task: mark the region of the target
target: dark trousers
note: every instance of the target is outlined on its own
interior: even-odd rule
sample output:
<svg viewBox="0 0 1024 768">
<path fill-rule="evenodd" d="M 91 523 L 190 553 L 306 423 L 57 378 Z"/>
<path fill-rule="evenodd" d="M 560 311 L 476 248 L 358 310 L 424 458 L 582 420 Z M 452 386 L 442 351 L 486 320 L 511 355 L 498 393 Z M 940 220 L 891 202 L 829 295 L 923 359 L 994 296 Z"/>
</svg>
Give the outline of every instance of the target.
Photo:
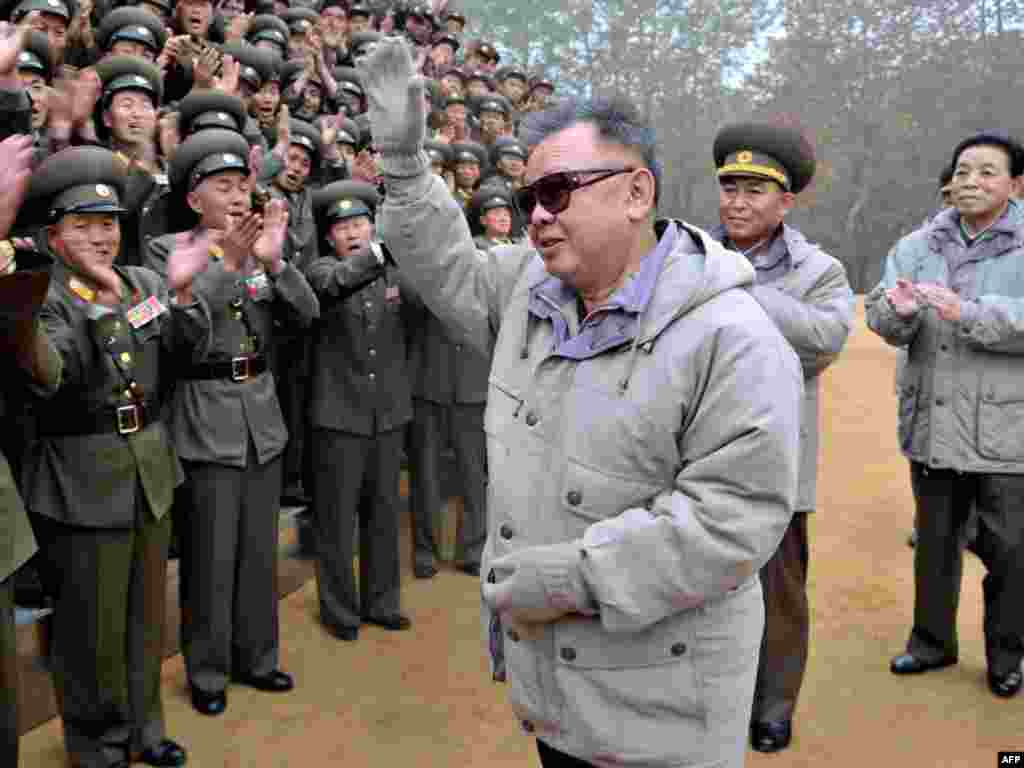
<svg viewBox="0 0 1024 768">
<path fill-rule="evenodd" d="M 974 550 L 988 570 L 983 582 L 986 659 L 990 673 L 1002 675 L 1019 668 L 1024 652 L 1024 513 L 1024 475 L 977 474 L 931 469 L 920 463 L 911 463 L 911 480 L 916 502 L 918 533 L 914 564 L 915 580 L 914 624 L 907 646 L 909 652 L 928 660 L 958 656 L 956 621 L 962 573 L 962 533 L 973 507 L 977 512 L 977 536 Z"/>
<path fill-rule="evenodd" d="M 543 768 L 593 768 L 592 764 L 579 759 L 557 750 L 549 746 L 544 742 L 538 739 L 537 742 L 538 751 Z"/>
<path fill-rule="evenodd" d="M 0 765 L 15 768 L 18 764 L 19 735 L 17 713 L 17 693 L 18 689 L 17 658 L 13 594 L 13 575 L 0 583 Z"/>
<path fill-rule="evenodd" d="M 209 463 L 186 462 L 188 505 L 182 521 L 182 544 L 180 590 L 182 610 L 182 644 L 189 684 L 209 693 L 223 690 L 232 674 L 263 676 L 277 669 L 279 660 L 279 625 L 277 588 L 279 505 L 282 463 L 280 456 L 262 465 L 257 464 L 254 446 L 250 445 L 245 469 Z"/>
<path fill-rule="evenodd" d="M 762 639 L 752 713 L 752 721 L 782 721 L 792 719 L 804 676 L 808 654 L 809 628 L 809 610 L 806 590 L 809 556 L 806 512 L 796 512 L 793 517 L 776 551 L 760 571 L 765 607 L 765 627 Z"/>
<path fill-rule="evenodd" d="M 275 339 L 274 372 L 278 398 L 289 437 L 283 456 L 282 483 L 285 493 L 309 493 L 307 482 L 309 478 L 308 446 L 309 352 L 310 341 L 307 335 L 293 336 L 283 335 Z"/>
<path fill-rule="evenodd" d="M 105 768 L 126 756 L 126 750 L 142 750 L 158 744 L 165 736 L 160 684 L 167 586 L 166 571 L 170 518 L 152 519 L 141 486 L 136 490 L 136 526 L 126 530 L 70 526 L 38 515 L 33 522 L 41 547 L 41 565 L 54 589 L 50 660 L 58 707 L 63 719 L 65 745 L 74 765 L 84 768 Z"/>
<path fill-rule="evenodd" d="M 363 616 L 385 617 L 398 613 L 400 585 L 399 564 L 399 484 L 403 429 L 398 429 L 368 437 L 317 427 L 313 430 L 314 450 L 314 531 L 318 596 L 322 622 L 337 627 L 358 627 Z M 359 520 L 360 569 L 358 591 L 353 570 L 355 524 Z"/>
<path fill-rule="evenodd" d="M 453 446 L 464 499 L 463 517 L 458 527 L 455 557 L 459 562 L 479 564 L 486 536 L 486 441 L 483 425 L 484 404 L 461 404 L 445 405 L 414 398 L 414 416 L 409 433 L 410 461 L 410 494 L 414 539 L 414 564 L 433 565 L 437 552 L 434 527 L 434 516 L 442 504 L 441 492 L 442 452 L 449 443 Z"/>
</svg>

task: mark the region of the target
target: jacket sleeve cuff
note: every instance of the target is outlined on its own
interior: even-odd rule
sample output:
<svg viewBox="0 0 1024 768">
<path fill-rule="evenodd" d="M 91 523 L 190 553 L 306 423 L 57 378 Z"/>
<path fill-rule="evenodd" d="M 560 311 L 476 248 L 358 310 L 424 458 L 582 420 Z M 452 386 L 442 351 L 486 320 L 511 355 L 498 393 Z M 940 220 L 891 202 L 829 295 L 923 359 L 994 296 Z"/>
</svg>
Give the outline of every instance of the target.
<svg viewBox="0 0 1024 768">
<path fill-rule="evenodd" d="M 382 173 L 388 181 L 396 179 L 407 179 L 419 176 L 429 167 L 430 163 L 424 151 L 420 149 L 413 153 L 388 152 L 380 158 L 380 168 Z"/>
<path fill-rule="evenodd" d="M 587 555 L 580 542 L 570 542 L 565 545 L 566 557 L 544 562 L 539 569 L 541 579 L 550 605 L 567 613 L 578 613 L 592 616 L 598 613 L 597 604 L 585 583 L 580 566 L 581 562 Z"/>
</svg>

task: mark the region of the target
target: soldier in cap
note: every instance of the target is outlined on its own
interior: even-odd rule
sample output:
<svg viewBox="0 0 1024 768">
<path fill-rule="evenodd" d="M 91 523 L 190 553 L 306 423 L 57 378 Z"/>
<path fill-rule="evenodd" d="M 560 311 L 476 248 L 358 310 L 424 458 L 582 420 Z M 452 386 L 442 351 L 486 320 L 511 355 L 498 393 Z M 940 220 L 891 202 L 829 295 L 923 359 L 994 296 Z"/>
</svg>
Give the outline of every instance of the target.
<svg viewBox="0 0 1024 768">
<path fill-rule="evenodd" d="M 403 317 L 403 303 L 409 300 L 394 269 L 388 267 L 374 235 L 373 217 L 380 197 L 372 185 L 349 181 L 328 185 L 315 193 L 317 224 L 321 239 L 321 256 L 309 267 L 308 277 L 324 308 L 314 341 L 312 392 L 310 408 L 314 448 L 314 526 L 317 554 L 317 584 L 321 621 L 338 639 L 356 641 L 360 623 L 367 622 L 395 631 L 408 629 L 411 621 L 400 613 L 399 520 L 399 478 L 404 429 L 412 414 L 406 350 L 407 325 Z M 360 571 L 358 592 L 353 572 L 353 536 L 358 516 L 360 520 Z M 363 499 L 372 500 L 372 509 L 361 509 Z"/>
<path fill-rule="evenodd" d="M 542 75 L 538 75 L 530 78 L 526 104 L 522 111 L 541 111 L 545 109 L 549 106 L 555 91 L 554 84 Z"/>
<path fill-rule="evenodd" d="M 461 44 L 457 37 L 447 32 L 438 32 L 432 37 L 428 57 L 425 63 L 424 76 L 436 78 L 454 66 L 456 53 Z"/>
<path fill-rule="evenodd" d="M 52 65 L 56 70 L 64 63 L 65 53 L 68 43 L 68 28 L 78 9 L 77 0 L 21 0 L 11 11 L 11 21 L 20 26 L 26 26 L 47 36 L 50 48 Z"/>
<path fill-rule="evenodd" d="M 815 510 L 819 376 L 838 356 L 852 327 L 853 297 L 843 265 L 784 222 L 797 194 L 809 184 L 816 168 L 813 147 L 796 127 L 780 122 L 751 122 L 725 126 L 714 139 L 713 156 L 718 172 L 721 225 L 712 234 L 724 245 L 745 255 L 756 270 L 756 284 L 751 292 L 790 343 L 804 365 L 805 394 L 801 414 L 801 456 L 796 510 L 775 553 L 760 571 L 766 615 L 751 721 L 751 744 L 756 751 L 775 752 L 790 745 L 793 715 L 804 674 L 808 649 L 809 617 L 806 586 L 809 551 L 807 515 Z"/>
<path fill-rule="evenodd" d="M 462 11 L 456 8 L 448 7 L 442 17 L 442 22 L 447 32 L 458 37 L 463 34 L 467 20 Z"/>
<path fill-rule="evenodd" d="M 371 23 L 373 15 L 373 11 L 369 3 L 364 0 L 353 0 L 349 8 L 349 16 L 348 25 L 350 39 L 352 35 L 363 32 L 371 31 Z"/>
<path fill-rule="evenodd" d="M 348 118 L 341 118 L 337 123 L 335 141 L 342 159 L 349 168 L 361 148 L 361 131 L 358 125 L 352 120 Z"/>
<path fill-rule="evenodd" d="M 101 768 L 126 767 L 132 759 L 158 766 L 180 766 L 186 762 L 185 750 L 165 737 L 160 688 L 170 518 L 168 514 L 181 471 L 169 430 L 164 426 L 160 399 L 175 371 L 169 361 L 207 347 L 210 340 L 209 311 L 192 299 L 192 280 L 203 267 L 195 248 L 174 249 L 169 256 L 168 283 L 146 268 L 113 266 L 121 240 L 119 220 L 126 212 L 124 167 L 108 149 L 81 146 L 54 154 L 34 173 L 22 215 L 45 224 L 47 246 L 56 258 L 48 296 L 39 318 L 60 356 L 62 372 L 55 390 L 36 392 L 48 402 L 39 412 L 38 440 L 26 470 L 25 496 L 41 546 L 42 568 L 55 601 L 50 658 L 64 729 L 65 745 L 73 765 Z"/>
<path fill-rule="evenodd" d="M 440 85 L 442 96 L 446 98 L 451 95 L 460 96 L 466 96 L 466 77 L 460 68 L 456 67 L 451 67 L 441 72 L 440 77 L 437 78 Z"/>
<path fill-rule="evenodd" d="M 499 93 L 508 99 L 512 109 L 519 110 L 523 109 L 528 92 L 528 78 L 524 70 L 514 65 L 509 65 L 499 68 L 495 73 L 496 86 Z"/>
<path fill-rule="evenodd" d="M 308 122 L 315 120 L 320 113 L 324 100 L 324 83 L 320 77 L 315 71 L 311 74 L 307 71 L 305 61 L 294 60 L 283 63 L 281 70 L 281 77 L 282 99 L 289 105 L 290 115 Z"/>
<path fill-rule="evenodd" d="M 508 245 L 513 243 L 513 215 L 514 205 L 510 194 L 504 186 L 483 184 L 474 195 L 471 204 L 471 211 L 483 233 L 474 239 L 478 249 L 487 250 L 498 245 Z"/>
<path fill-rule="evenodd" d="M 493 75 L 500 61 L 500 55 L 491 43 L 479 40 L 473 40 L 465 45 L 463 65 L 467 71 L 480 70 Z"/>
<path fill-rule="evenodd" d="M 444 109 L 447 120 L 448 129 L 447 133 L 451 141 L 464 141 L 470 137 L 469 113 L 465 96 L 451 94 L 446 97 L 444 103 Z"/>
<path fill-rule="evenodd" d="M 19 52 L 16 65 L 18 78 L 31 100 L 31 128 L 37 147 L 44 146 L 46 125 L 49 111 L 49 100 L 46 89 L 52 82 L 53 73 L 48 40 L 44 34 L 31 30 L 26 35 L 23 49 Z"/>
<path fill-rule="evenodd" d="M 338 86 L 334 101 L 339 108 L 343 107 L 350 118 L 366 112 L 366 103 L 360 75 L 353 67 L 337 67 L 334 72 L 334 78 Z"/>
<path fill-rule="evenodd" d="M 349 55 L 348 59 L 346 63 L 350 66 L 354 66 L 357 61 L 369 54 L 380 40 L 383 36 L 378 32 L 369 30 L 367 31 L 354 32 L 350 33 Z"/>
<path fill-rule="evenodd" d="M 483 171 L 486 166 L 487 153 L 485 148 L 476 142 L 466 141 L 452 142 L 453 161 L 455 180 L 455 188 L 454 197 L 468 214 L 473 194 L 477 188 Z"/>
<path fill-rule="evenodd" d="M 424 143 L 424 149 L 430 161 L 431 168 L 434 174 L 444 179 L 450 190 L 454 190 L 454 174 L 451 168 L 453 155 L 451 144 L 445 142 L 429 140 Z"/>
<path fill-rule="evenodd" d="M 485 148 L 490 149 L 498 138 L 507 134 L 511 125 L 512 108 L 507 98 L 499 94 L 492 94 L 475 101 L 475 109 L 477 120 L 477 127 L 473 135 Z"/>
<path fill-rule="evenodd" d="M 319 23 L 319 14 L 309 8 L 295 7 L 290 8 L 280 15 L 280 19 L 285 22 L 289 30 L 288 47 L 288 59 L 303 59 L 308 49 L 308 34 L 316 28 Z"/>
<path fill-rule="evenodd" d="M 287 24 L 281 19 L 269 14 L 260 14 L 251 19 L 245 41 L 258 48 L 266 49 L 275 53 L 282 60 L 287 59 L 290 36 L 290 31 Z"/>
<path fill-rule="evenodd" d="M 208 128 L 183 141 L 171 161 L 172 231 L 210 232 L 214 245 L 194 289 L 206 298 L 217 321 L 209 348 L 191 357 L 183 368 L 171 408 L 175 446 L 185 465 L 188 515 L 182 530 L 182 642 L 193 707 L 202 714 L 217 715 L 225 711 L 228 679 L 266 691 L 287 691 L 293 687 L 292 678 L 280 670 L 276 580 L 281 459 L 288 438 L 267 361 L 276 319 L 286 326 L 308 327 L 318 314 L 318 302 L 298 269 L 284 259 L 288 215 L 283 201 L 271 201 L 262 216 L 252 211 L 249 146 L 238 133 Z M 149 262 L 161 272 L 177 238 L 172 234 L 150 241 Z"/>
<path fill-rule="evenodd" d="M 214 21 L 214 10 L 212 0 L 176 0 L 172 22 L 172 28 L 177 35 L 187 35 L 194 41 L 206 41 L 211 39 L 211 27 Z"/>
<path fill-rule="evenodd" d="M 193 89 L 178 105 L 178 122 L 180 137 L 182 141 L 198 131 L 210 128 L 218 128 L 234 131 L 243 135 L 248 118 L 244 103 L 239 97 L 217 90 Z"/>
<path fill-rule="evenodd" d="M 96 68 L 102 84 L 99 99 L 94 109 L 94 123 L 97 136 L 113 150 L 139 165 L 152 174 L 164 174 L 164 169 L 156 148 L 156 117 L 162 94 L 162 79 L 160 71 L 154 64 L 135 56 L 112 56 L 99 63 Z"/>
<path fill-rule="evenodd" d="M 515 191 L 522 185 L 525 166 L 528 156 L 528 151 L 524 143 L 514 136 L 501 136 L 496 139 L 490 149 L 490 158 L 495 174 L 487 178 L 487 182 L 494 180 L 504 184 L 511 191 Z"/>
<path fill-rule="evenodd" d="M 132 7 L 122 7 L 114 10 L 104 17 L 95 36 L 96 47 L 104 54 L 138 56 L 150 61 L 155 61 L 165 45 L 167 37 L 165 27 L 157 17 L 147 11 Z"/>
<path fill-rule="evenodd" d="M 485 98 L 491 94 L 494 90 L 493 78 L 486 72 L 482 70 L 469 70 L 464 68 L 465 73 L 466 93 L 467 98 L 471 98 L 477 100 Z"/>
<path fill-rule="evenodd" d="M 224 53 L 235 59 L 239 65 L 239 87 L 238 92 L 246 107 L 248 113 L 257 123 L 259 130 L 254 132 L 253 127 L 246 125 L 245 134 L 251 143 L 255 143 L 256 134 L 262 133 L 263 144 L 267 145 L 274 139 L 276 123 L 281 102 L 281 90 L 279 76 L 279 57 L 271 51 L 265 50 L 246 43 L 234 42 L 223 46 Z"/>
<path fill-rule="evenodd" d="M 318 30 L 323 41 L 323 47 L 327 64 L 331 66 L 339 65 L 345 54 L 348 31 L 348 23 L 347 0 L 327 0 L 320 11 L 320 23 Z"/>
</svg>

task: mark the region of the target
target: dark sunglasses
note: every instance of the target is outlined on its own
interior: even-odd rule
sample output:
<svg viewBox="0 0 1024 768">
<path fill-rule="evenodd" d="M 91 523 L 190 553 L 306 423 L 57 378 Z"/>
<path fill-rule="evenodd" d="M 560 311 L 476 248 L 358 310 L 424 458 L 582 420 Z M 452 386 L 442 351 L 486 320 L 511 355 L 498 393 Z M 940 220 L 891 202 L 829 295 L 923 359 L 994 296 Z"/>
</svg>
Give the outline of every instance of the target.
<svg viewBox="0 0 1024 768">
<path fill-rule="evenodd" d="M 534 207 L 539 204 L 549 213 L 556 215 L 566 210 L 570 206 L 572 193 L 577 190 L 621 174 L 636 171 L 631 167 L 610 169 L 597 169 L 557 172 L 542 177 L 531 184 L 523 187 L 514 192 L 514 201 L 519 212 L 528 220 L 532 215 Z M 582 176 L 596 174 L 593 178 L 583 181 Z"/>
</svg>

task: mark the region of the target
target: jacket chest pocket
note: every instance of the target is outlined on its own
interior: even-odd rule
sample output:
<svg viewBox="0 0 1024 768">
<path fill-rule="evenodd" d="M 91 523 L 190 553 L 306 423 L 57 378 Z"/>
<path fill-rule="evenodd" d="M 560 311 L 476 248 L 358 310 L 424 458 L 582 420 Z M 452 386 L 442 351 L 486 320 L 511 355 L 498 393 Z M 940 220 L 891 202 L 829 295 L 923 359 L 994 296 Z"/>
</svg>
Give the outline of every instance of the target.
<svg viewBox="0 0 1024 768">
<path fill-rule="evenodd" d="M 1011 366 L 986 371 L 981 380 L 978 400 L 977 429 L 976 441 L 979 453 L 990 460 L 1012 462 L 1024 462 L 1024 393 Z M 995 367 L 995 363 L 989 363 L 989 367 Z"/>
</svg>

